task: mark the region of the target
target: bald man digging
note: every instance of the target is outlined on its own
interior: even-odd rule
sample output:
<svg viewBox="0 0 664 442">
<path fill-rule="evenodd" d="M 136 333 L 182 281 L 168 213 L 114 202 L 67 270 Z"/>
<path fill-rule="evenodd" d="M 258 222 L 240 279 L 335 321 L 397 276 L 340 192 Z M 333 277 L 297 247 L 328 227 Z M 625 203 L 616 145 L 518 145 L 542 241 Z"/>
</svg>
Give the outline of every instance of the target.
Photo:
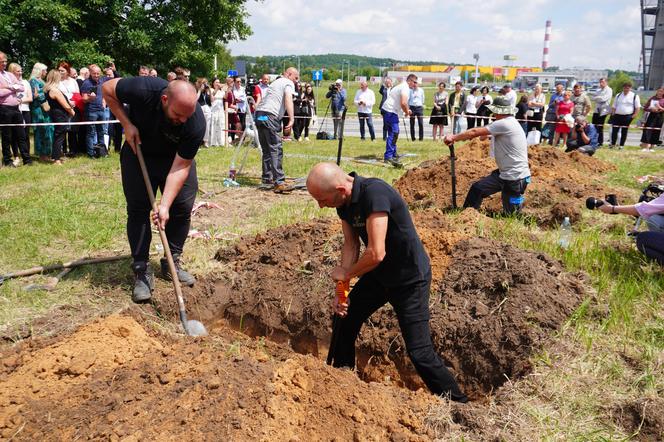
<svg viewBox="0 0 664 442">
<path fill-rule="evenodd" d="M 335 302 L 335 311 L 340 317 L 337 342 L 333 352 L 333 366 L 354 368 L 355 364 L 355 342 L 363 323 L 378 309 L 389 302 L 395 310 L 410 359 L 427 386 L 434 394 L 447 396 L 455 401 L 466 402 L 467 398 L 461 391 L 455 380 L 433 348 L 429 324 L 429 294 L 431 279 L 431 271 L 429 259 L 417 233 L 404 200 L 390 185 L 380 179 L 360 177 L 353 172 L 349 175 L 333 163 L 318 163 L 310 172 L 307 179 L 307 189 L 320 206 L 335 208 L 342 223 L 344 238 L 340 265 L 332 269 L 331 278 L 335 281 L 347 281 L 359 277 L 348 298 L 348 302 L 340 305 Z M 360 238 L 366 248 L 360 256 Z"/>
<path fill-rule="evenodd" d="M 127 205 L 127 233 L 133 259 L 132 268 L 136 277 L 132 298 L 134 302 L 145 302 L 150 300 L 154 284 L 152 273 L 148 265 L 151 236 L 150 213 L 151 207 L 136 154 L 136 146 L 140 144 L 155 193 L 158 187 L 162 192 L 156 219 L 165 230 L 177 269 L 177 276 L 182 284 L 192 286 L 195 281 L 192 275 L 181 268 L 180 259 L 190 226 L 190 216 L 198 185 L 194 158 L 203 140 L 206 128 L 206 123 L 194 86 L 185 81 L 177 80 L 171 82 L 155 77 L 135 77 L 111 80 L 103 84 L 103 95 L 112 112 L 121 123 L 125 134 L 125 141 L 120 155 L 122 182 Z M 165 279 L 171 278 L 166 259 L 162 257 L 160 268 Z M 125 110 L 123 103 L 129 105 L 129 114 Z"/>
</svg>

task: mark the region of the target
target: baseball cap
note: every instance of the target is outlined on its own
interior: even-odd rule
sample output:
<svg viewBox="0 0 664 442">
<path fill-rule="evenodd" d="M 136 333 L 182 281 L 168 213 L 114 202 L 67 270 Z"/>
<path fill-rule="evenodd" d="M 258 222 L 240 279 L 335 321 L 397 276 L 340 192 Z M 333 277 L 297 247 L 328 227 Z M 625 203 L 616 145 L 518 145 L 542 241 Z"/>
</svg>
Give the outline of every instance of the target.
<svg viewBox="0 0 664 442">
<path fill-rule="evenodd" d="M 342 80 L 340 79 L 338 79 L 334 82 L 337 84 L 342 84 Z"/>
</svg>

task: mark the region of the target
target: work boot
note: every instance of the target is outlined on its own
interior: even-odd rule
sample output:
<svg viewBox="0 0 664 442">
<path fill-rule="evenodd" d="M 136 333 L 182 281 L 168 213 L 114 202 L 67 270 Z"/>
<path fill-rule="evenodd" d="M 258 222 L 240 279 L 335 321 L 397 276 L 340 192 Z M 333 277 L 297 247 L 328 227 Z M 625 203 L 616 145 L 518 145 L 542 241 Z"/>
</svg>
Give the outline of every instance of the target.
<svg viewBox="0 0 664 442">
<path fill-rule="evenodd" d="M 193 275 L 181 268 L 180 256 L 176 254 L 173 254 L 173 258 L 175 265 L 178 278 L 181 284 L 185 285 L 190 287 L 194 285 L 195 279 Z M 168 262 L 166 258 L 161 258 L 160 262 L 161 266 L 161 270 L 163 277 L 167 280 L 171 280 L 171 276 L 169 267 Z"/>
<path fill-rule="evenodd" d="M 135 276 L 134 289 L 133 287 L 132 300 L 136 303 L 141 303 L 149 301 L 151 298 L 151 294 L 154 288 L 154 278 L 151 270 L 146 262 L 138 261 L 133 263 L 131 267 L 134 272 Z"/>
</svg>

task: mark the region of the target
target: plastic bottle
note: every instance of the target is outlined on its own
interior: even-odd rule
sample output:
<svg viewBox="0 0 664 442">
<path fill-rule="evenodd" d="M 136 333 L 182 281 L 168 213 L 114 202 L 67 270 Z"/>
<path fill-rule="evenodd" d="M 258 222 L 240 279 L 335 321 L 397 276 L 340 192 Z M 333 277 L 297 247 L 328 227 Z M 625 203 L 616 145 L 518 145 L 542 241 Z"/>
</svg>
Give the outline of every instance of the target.
<svg viewBox="0 0 664 442">
<path fill-rule="evenodd" d="M 572 237 L 572 228 L 571 223 L 569 217 L 565 217 L 563 222 L 560 227 L 560 230 L 558 244 L 562 249 L 568 249 L 571 243 Z"/>
</svg>

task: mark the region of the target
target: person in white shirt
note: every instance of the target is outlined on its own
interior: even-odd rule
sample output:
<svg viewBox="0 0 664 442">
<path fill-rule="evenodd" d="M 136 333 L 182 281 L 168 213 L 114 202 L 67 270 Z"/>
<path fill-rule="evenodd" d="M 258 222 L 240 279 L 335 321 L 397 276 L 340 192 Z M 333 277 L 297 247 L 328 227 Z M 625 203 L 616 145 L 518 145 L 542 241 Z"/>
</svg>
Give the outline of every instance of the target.
<svg viewBox="0 0 664 442">
<path fill-rule="evenodd" d="M 382 109 L 385 112 L 383 116 L 384 123 L 388 128 L 388 135 L 386 141 L 386 150 L 384 156 L 384 161 L 391 164 L 396 167 L 402 167 L 402 164 L 398 161 L 397 146 L 397 142 L 399 131 L 399 119 L 400 115 L 406 115 L 410 116 L 411 112 L 408 103 L 411 89 L 415 89 L 417 85 L 417 76 L 413 74 L 409 74 L 405 81 L 394 87 L 390 91 L 387 98 L 383 104 Z"/>
<path fill-rule="evenodd" d="M 478 97 L 479 87 L 475 85 L 470 91 L 465 101 L 465 106 L 464 113 L 466 114 L 467 124 L 467 129 L 471 129 L 476 126 L 477 116 L 477 109 L 479 106 L 479 102 Z"/>
<path fill-rule="evenodd" d="M 546 101 L 546 97 L 542 90 L 542 86 L 540 84 L 536 84 L 533 90 L 533 94 L 528 98 L 527 125 L 527 131 L 529 132 L 534 129 L 541 132 L 542 128 L 542 122 Z"/>
<path fill-rule="evenodd" d="M 621 133 L 619 149 L 623 149 L 627 136 L 629 126 L 633 118 L 635 118 L 641 108 L 639 96 L 631 90 L 632 86 L 631 82 L 624 83 L 622 92 L 616 95 L 611 111 L 611 116 L 610 123 L 612 124 L 611 141 L 610 149 L 615 147 L 619 129 Z"/>
<path fill-rule="evenodd" d="M 375 95 L 373 91 L 369 89 L 366 81 L 360 81 L 360 88 L 356 93 L 354 99 L 354 103 L 357 107 L 360 126 L 360 132 L 361 140 L 365 140 L 365 121 L 368 128 L 371 140 L 371 141 L 375 141 L 375 133 L 372 118 L 372 108 L 375 103 Z"/>
<path fill-rule="evenodd" d="M 417 118 L 419 133 L 419 141 L 423 141 L 424 134 L 423 119 L 423 114 L 425 95 L 423 89 L 418 85 L 422 83 L 418 78 L 415 88 L 411 90 L 408 104 L 411 111 L 410 120 L 410 132 L 412 141 L 415 141 L 415 119 Z"/>
<path fill-rule="evenodd" d="M 517 94 L 512 88 L 511 84 L 507 83 L 508 84 L 505 84 L 503 88 L 505 92 L 505 96 L 509 101 L 511 106 L 515 108 L 518 99 Z"/>
<path fill-rule="evenodd" d="M 246 126 L 246 113 L 248 110 L 247 97 L 245 89 L 242 85 L 242 80 L 238 77 L 233 77 L 234 83 L 233 87 L 232 92 L 235 98 L 237 105 L 237 114 L 240 120 L 241 130 L 244 130 Z"/>
<path fill-rule="evenodd" d="M 591 98 L 595 103 L 595 111 L 592 117 L 592 123 L 598 131 L 598 144 L 601 148 L 604 140 L 603 135 L 605 122 L 607 117 L 611 112 L 611 108 L 610 104 L 613 96 L 612 88 L 608 86 L 606 78 L 600 78 L 599 83 L 600 87 Z"/>
</svg>

